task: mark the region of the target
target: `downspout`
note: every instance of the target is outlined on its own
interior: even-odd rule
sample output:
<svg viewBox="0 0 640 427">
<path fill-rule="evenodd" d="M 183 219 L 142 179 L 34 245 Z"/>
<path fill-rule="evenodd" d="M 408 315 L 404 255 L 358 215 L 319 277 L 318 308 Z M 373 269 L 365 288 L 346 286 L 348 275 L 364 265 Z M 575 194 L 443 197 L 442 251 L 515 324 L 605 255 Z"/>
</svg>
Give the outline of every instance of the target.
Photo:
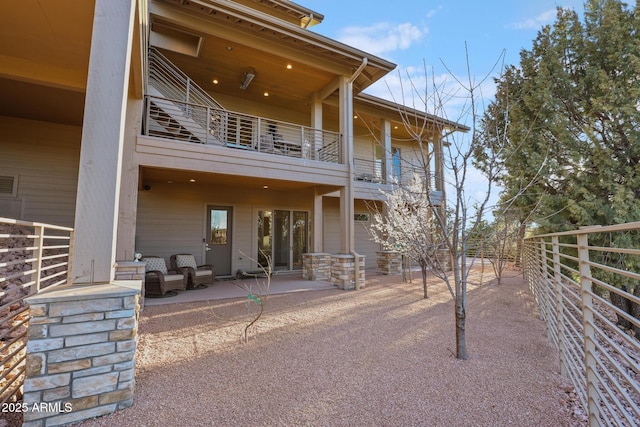
<svg viewBox="0 0 640 427">
<path fill-rule="evenodd" d="M 352 244 L 352 249 L 350 253 L 354 258 L 354 282 L 355 290 L 360 290 L 360 267 L 359 262 L 360 256 L 354 249 Z M 350 203 L 353 203 L 353 181 L 354 177 L 353 172 L 353 156 L 349 156 L 349 166 L 348 164 L 349 172 L 350 186 L 351 190 L 349 191 Z M 348 82 L 351 86 L 356 78 L 361 74 L 368 63 L 368 58 L 364 57 L 361 64 L 351 77 L 349 78 Z M 350 100 L 351 108 L 353 108 L 353 90 L 351 90 L 351 98 Z M 350 120 L 353 120 L 353 111 L 350 111 Z M 353 223 L 350 232 L 353 233 Z M 348 149 L 352 152 L 353 146 Z M 353 130 L 353 123 L 350 129 Z M 348 141 L 352 143 L 352 138 Z M 354 221 L 353 217 L 349 220 Z"/>
</svg>

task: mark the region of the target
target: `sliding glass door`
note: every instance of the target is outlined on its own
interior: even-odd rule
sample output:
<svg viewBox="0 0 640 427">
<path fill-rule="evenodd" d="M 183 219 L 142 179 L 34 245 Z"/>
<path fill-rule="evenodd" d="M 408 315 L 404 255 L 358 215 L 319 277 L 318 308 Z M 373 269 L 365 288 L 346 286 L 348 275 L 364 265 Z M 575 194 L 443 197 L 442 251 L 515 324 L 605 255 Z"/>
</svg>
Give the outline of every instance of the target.
<svg viewBox="0 0 640 427">
<path fill-rule="evenodd" d="M 258 215 L 258 262 L 265 267 L 269 256 L 272 261 L 273 271 L 286 270 L 302 270 L 302 255 L 307 252 L 308 244 L 308 212 L 287 210 L 259 210 Z"/>
</svg>

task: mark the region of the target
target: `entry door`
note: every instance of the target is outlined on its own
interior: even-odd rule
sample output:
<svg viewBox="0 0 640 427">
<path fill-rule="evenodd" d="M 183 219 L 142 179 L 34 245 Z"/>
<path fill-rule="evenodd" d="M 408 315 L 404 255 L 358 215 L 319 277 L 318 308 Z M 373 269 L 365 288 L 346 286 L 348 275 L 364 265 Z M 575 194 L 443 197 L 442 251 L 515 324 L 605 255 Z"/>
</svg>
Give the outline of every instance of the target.
<svg viewBox="0 0 640 427">
<path fill-rule="evenodd" d="M 223 276 L 231 274 L 232 246 L 232 207 L 208 206 L 207 225 L 207 236 L 205 237 L 206 255 L 206 262 L 213 265 L 217 275 Z"/>
</svg>

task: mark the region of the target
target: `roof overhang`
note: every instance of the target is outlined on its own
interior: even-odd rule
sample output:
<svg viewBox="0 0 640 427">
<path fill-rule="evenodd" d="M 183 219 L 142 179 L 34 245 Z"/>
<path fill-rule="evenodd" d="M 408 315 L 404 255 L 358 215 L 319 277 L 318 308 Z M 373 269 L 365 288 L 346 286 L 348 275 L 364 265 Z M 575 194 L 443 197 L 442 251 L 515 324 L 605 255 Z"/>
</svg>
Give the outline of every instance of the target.
<svg viewBox="0 0 640 427">
<path fill-rule="evenodd" d="M 333 71 L 346 75 L 350 75 L 362 65 L 364 58 L 367 58 L 367 65 L 354 82 L 354 93 L 359 93 L 394 69 L 396 64 L 313 32 L 292 23 L 275 18 L 270 15 L 239 3 L 222 0 L 152 0 L 153 5 L 150 9 L 151 13 L 156 12 L 162 16 L 164 5 L 201 16 L 224 27 L 233 27 L 234 31 L 255 37 L 266 42 L 274 42 L 281 46 L 316 59 L 320 67 L 333 67 Z M 281 1 L 275 3 L 292 3 Z M 294 3 L 289 6 L 294 9 Z"/>
</svg>

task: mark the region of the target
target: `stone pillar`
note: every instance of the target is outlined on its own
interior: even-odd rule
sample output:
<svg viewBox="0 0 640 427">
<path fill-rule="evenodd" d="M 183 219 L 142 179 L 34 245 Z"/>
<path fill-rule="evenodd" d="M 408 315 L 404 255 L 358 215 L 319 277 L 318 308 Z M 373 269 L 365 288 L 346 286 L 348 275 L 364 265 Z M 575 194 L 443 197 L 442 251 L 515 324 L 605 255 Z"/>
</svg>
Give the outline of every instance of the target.
<svg viewBox="0 0 640 427">
<path fill-rule="evenodd" d="M 376 251 L 377 259 L 377 267 L 376 271 L 381 274 L 386 275 L 402 275 L 402 256 L 400 252 L 394 251 Z"/>
<path fill-rule="evenodd" d="M 78 285 L 64 286 L 45 291 L 25 299 L 30 306 L 31 319 L 28 330 L 27 352 L 24 388 L 24 403 L 27 410 L 24 414 L 24 427 L 40 427 L 66 424 L 108 414 L 133 404 L 135 358 L 138 324 L 139 298 L 142 281 L 114 281 L 109 284 Z"/>
<path fill-rule="evenodd" d="M 317 281 L 324 280 L 329 281 L 331 276 L 331 255 L 328 253 L 305 253 L 303 256 L 303 279 L 306 280 Z"/>
<path fill-rule="evenodd" d="M 141 293 L 139 303 L 141 310 L 143 309 L 144 305 L 145 290 L 144 286 L 146 262 L 142 261 L 137 262 L 133 261 L 117 261 L 115 268 L 115 280 L 119 281 L 126 280 L 130 280 L 141 281 L 143 284 L 141 288 Z"/>
<path fill-rule="evenodd" d="M 331 284 L 343 290 L 356 290 L 355 263 L 355 256 L 348 254 L 336 254 L 331 256 Z M 357 279 L 359 283 L 359 288 L 361 289 L 365 287 L 365 255 L 359 255 L 359 276 Z"/>
</svg>

